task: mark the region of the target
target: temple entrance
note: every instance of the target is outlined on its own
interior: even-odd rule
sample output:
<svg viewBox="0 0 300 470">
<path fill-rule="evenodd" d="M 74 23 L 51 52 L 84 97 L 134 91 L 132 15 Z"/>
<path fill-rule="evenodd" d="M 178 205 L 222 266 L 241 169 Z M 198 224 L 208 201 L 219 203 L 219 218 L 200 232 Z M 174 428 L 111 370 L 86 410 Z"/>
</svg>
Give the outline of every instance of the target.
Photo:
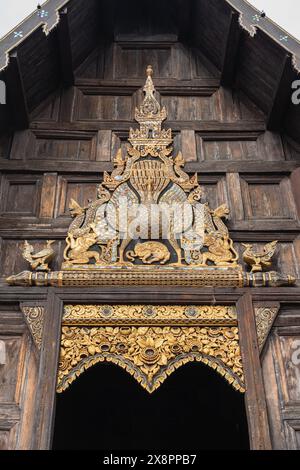
<svg viewBox="0 0 300 470">
<path fill-rule="evenodd" d="M 82 374 L 65 392 L 57 395 L 56 415 L 53 444 L 53 449 L 112 450 L 174 450 L 249 449 L 248 429 L 243 394 L 234 390 L 222 377 L 210 368 L 200 363 L 189 363 L 175 371 L 156 391 L 150 394 L 141 387 L 137 383 L 127 372 L 112 364 L 105 363 L 95 365 Z"/>
</svg>

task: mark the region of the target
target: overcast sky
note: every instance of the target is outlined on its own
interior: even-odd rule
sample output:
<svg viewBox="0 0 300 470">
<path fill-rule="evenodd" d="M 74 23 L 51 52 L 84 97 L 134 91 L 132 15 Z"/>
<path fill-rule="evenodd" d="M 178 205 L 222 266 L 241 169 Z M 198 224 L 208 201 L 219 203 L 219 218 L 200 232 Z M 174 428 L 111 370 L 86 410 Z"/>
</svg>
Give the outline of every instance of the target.
<svg viewBox="0 0 300 470">
<path fill-rule="evenodd" d="M 264 9 L 268 16 L 289 32 L 300 40 L 300 0 L 250 0 L 250 2 L 260 10 Z M 36 8 L 39 0 L 0 0 L 0 38 L 13 28 Z M 45 2 L 40 1 L 41 4 Z"/>
</svg>

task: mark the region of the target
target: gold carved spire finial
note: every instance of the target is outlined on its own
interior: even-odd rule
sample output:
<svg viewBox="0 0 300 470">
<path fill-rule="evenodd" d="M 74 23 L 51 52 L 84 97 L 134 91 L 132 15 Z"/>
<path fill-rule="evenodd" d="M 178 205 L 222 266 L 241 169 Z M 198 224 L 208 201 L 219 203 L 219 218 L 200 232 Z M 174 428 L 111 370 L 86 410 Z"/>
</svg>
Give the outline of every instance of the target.
<svg viewBox="0 0 300 470">
<path fill-rule="evenodd" d="M 148 65 L 146 69 L 146 72 L 147 76 L 152 76 L 153 74 L 153 69 L 151 65 Z"/>
<path fill-rule="evenodd" d="M 143 88 L 145 95 L 143 102 L 140 107 L 135 109 L 135 119 L 140 125 L 140 129 L 136 130 L 130 129 L 130 136 L 129 141 L 134 148 L 144 149 L 153 148 L 157 150 L 168 147 L 173 141 L 171 133 L 171 129 L 167 130 L 162 130 L 162 123 L 167 117 L 166 107 L 161 108 L 161 105 L 155 97 L 156 90 L 155 89 L 152 78 L 153 74 L 153 69 L 151 65 L 148 65 L 146 69 L 146 76 L 147 76 L 145 84 Z"/>
</svg>

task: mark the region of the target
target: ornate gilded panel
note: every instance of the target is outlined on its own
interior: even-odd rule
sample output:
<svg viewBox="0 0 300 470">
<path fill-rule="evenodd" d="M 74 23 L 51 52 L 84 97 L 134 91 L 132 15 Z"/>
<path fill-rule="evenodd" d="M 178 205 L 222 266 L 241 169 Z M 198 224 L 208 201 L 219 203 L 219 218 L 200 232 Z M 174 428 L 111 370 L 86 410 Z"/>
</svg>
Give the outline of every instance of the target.
<svg viewBox="0 0 300 470">
<path fill-rule="evenodd" d="M 235 308 L 222 306 L 163 306 L 141 305 L 66 305 L 63 318 L 61 345 L 57 391 L 62 392 L 86 369 L 99 362 L 111 362 L 125 369 L 150 393 L 157 389 L 171 373 L 184 364 L 191 361 L 202 362 L 219 372 L 236 390 L 245 391 L 243 371 L 241 359 L 236 313 Z"/>
<path fill-rule="evenodd" d="M 214 209 L 205 202 L 197 174 L 189 175 L 184 171 L 185 159 L 181 152 L 174 155 L 172 145 L 173 141 L 172 130 L 162 128 L 167 116 L 167 109 L 161 106 L 155 95 L 155 89 L 152 78 L 153 68 L 148 65 L 146 81 L 143 90 L 145 95 L 142 103 L 135 111 L 135 120 L 140 124 L 138 129 L 130 128 L 127 151 L 124 159 L 120 148 L 114 159 L 114 168 L 111 174 L 104 172 L 103 181 L 97 188 L 97 198 L 89 202 L 86 207 L 82 207 L 72 198 L 69 207 L 73 220 L 69 227 L 65 241 L 64 258 L 60 271 L 49 272 L 49 265 L 55 253 L 50 239 L 44 248 L 36 253 L 28 241 L 24 244 L 23 255 L 34 272 L 27 271 L 8 277 L 7 282 L 12 285 L 73 286 L 124 285 L 178 285 L 202 287 L 267 287 L 295 284 L 295 279 L 291 276 L 275 272 L 261 272 L 266 268 L 270 268 L 277 245 L 276 241 L 268 243 L 259 252 L 247 243 L 243 258 L 252 272 L 243 272 L 238 253 L 225 222 L 230 215 L 229 208 L 224 204 Z"/>
</svg>

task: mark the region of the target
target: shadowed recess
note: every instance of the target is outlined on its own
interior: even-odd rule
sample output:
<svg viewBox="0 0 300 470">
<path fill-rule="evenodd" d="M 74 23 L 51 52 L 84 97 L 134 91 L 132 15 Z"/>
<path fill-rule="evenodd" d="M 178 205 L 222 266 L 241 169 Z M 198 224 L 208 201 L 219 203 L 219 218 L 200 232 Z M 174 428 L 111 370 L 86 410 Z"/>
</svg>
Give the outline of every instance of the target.
<svg viewBox="0 0 300 470">
<path fill-rule="evenodd" d="M 124 371 L 112 364 L 103 364 L 94 366 L 78 378 L 72 386 L 62 394 L 57 394 L 57 402 L 53 449 L 138 450 L 143 449 L 177 450 L 232 449 L 248 449 L 249 445 L 244 400 L 244 396 L 234 390 L 216 373 L 206 366 L 191 363 L 173 373 L 159 389 L 150 395 L 145 391 Z"/>
</svg>

